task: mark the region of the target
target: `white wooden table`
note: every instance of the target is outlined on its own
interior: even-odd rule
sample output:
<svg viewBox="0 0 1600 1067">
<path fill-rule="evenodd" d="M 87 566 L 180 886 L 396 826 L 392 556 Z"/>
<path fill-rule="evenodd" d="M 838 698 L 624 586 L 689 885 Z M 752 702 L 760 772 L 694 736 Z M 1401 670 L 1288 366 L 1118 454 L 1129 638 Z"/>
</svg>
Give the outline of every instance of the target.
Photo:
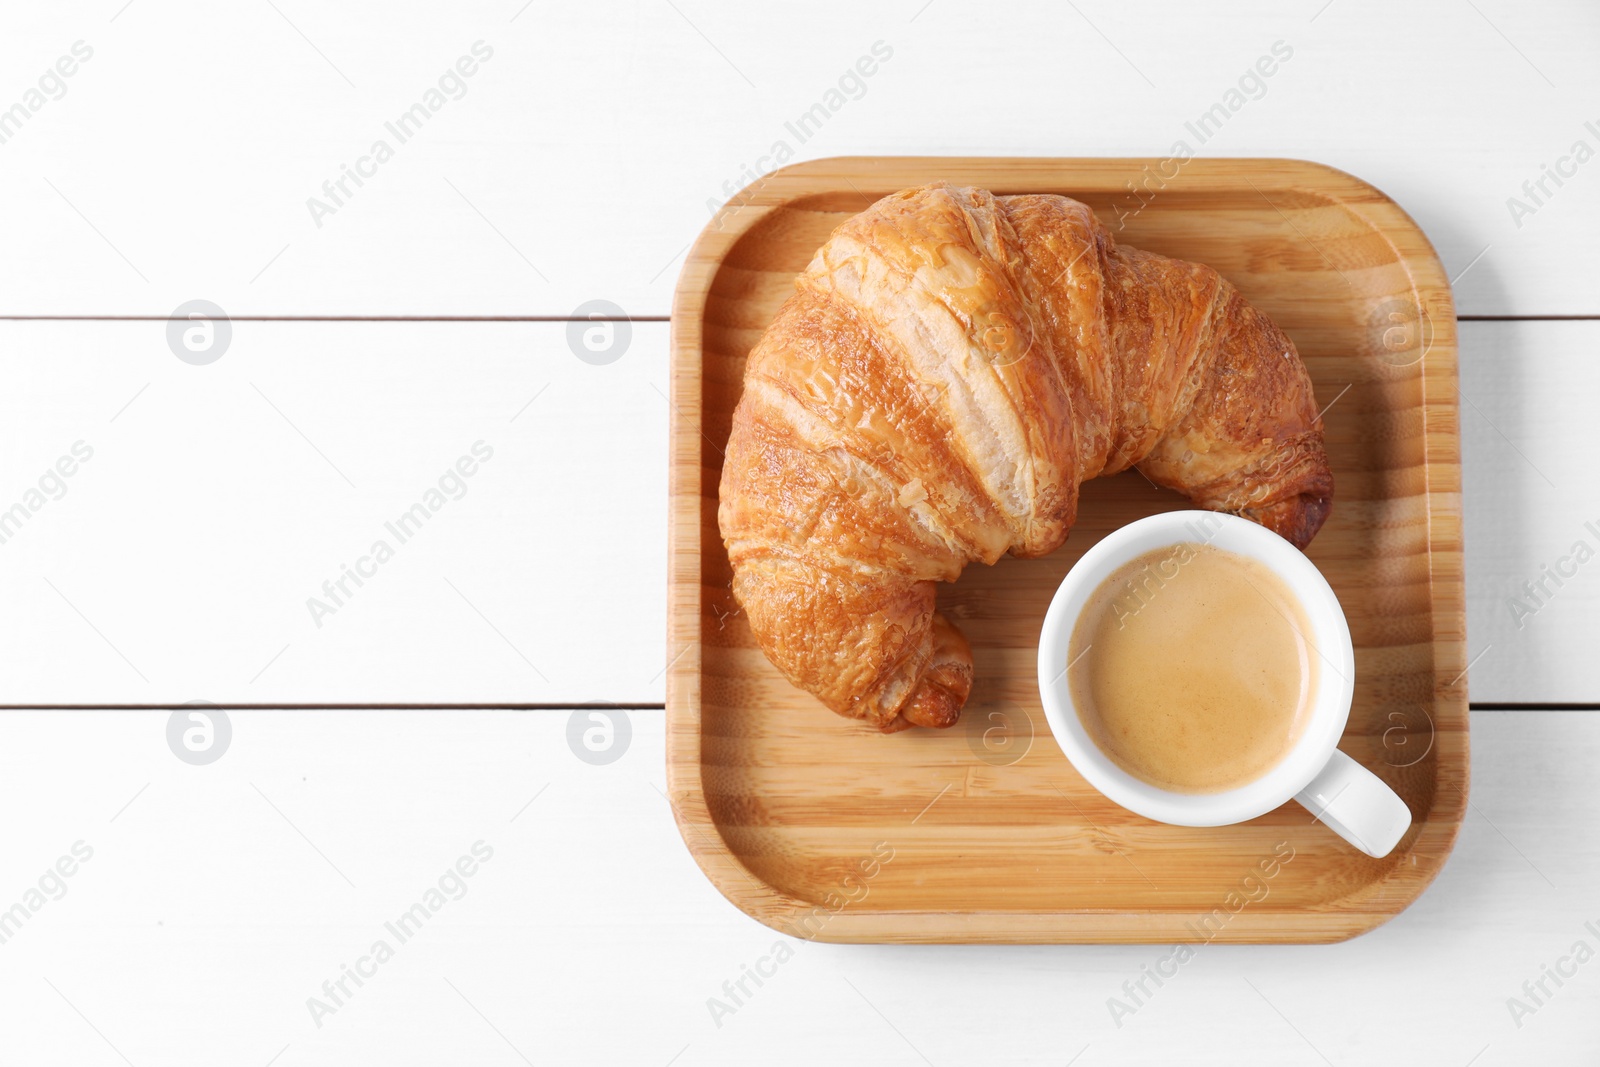
<svg viewBox="0 0 1600 1067">
<path fill-rule="evenodd" d="M 221 758 L 196 766 L 168 747 L 169 710 L 0 711 L 0 1063 L 639 1063 L 973 1063 L 1592 1064 L 1600 1062 L 1600 704 L 1600 562 L 1570 562 L 1578 543 L 1600 550 L 1600 493 L 1591 444 L 1600 336 L 1600 11 L 1588 4 L 1342 0 L 1207 6 L 829 0 L 779 9 L 705 1 L 315 5 L 302 0 L 93 0 L 8 11 L 0 46 L 0 357 L 9 387 L 0 393 L 0 702 L 18 708 L 236 704 Z M 1181 139 L 1202 156 L 1301 156 L 1347 169 L 1390 193 L 1423 225 L 1453 276 L 1460 318 L 1473 729 L 1473 804 L 1450 865 L 1416 905 L 1376 932 L 1335 947 L 1205 948 L 1132 1016 L 1108 1009 L 1165 949 L 844 947 L 784 939 L 726 904 L 688 858 L 662 793 L 667 308 L 682 252 L 719 202 L 778 160 L 881 153 L 1167 156 Z M 613 702 L 610 763 L 581 759 L 572 705 Z M 630 319 L 591 339 L 615 359 L 578 358 L 590 301 L 606 301 Z M 174 310 L 200 299 L 227 315 L 186 349 Z M 419 502 L 430 514 L 380 563 L 368 547 Z M 1241 102 L 1201 145 L 1186 127 L 1234 90 Z M 1240 80 L 1276 44 L 1290 53 L 1270 79 Z M 735 1001 L 732 986 L 756 964 L 774 975 Z M 386 928 L 420 902 L 427 917 L 395 935 Z M 1547 566 L 1573 573 L 1529 601 Z"/>
</svg>

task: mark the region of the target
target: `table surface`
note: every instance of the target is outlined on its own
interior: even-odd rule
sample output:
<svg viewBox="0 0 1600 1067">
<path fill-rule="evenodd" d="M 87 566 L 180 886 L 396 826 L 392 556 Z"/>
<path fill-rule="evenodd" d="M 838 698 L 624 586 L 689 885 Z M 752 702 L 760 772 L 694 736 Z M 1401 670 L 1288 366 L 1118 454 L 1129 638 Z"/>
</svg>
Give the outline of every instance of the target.
<svg viewBox="0 0 1600 1067">
<path fill-rule="evenodd" d="M 0 359 L 15 386 L 0 397 L 0 638 L 6 643 L 0 754 L 8 843 L 0 857 L 0 1061 L 25 1063 L 836 1062 L 1593 1064 L 1600 1061 L 1599 705 L 1600 484 L 1578 439 L 1600 386 L 1599 8 L 1579 3 L 1298 1 L 1293 4 L 822 2 L 786 8 L 697 1 L 344 5 L 99 0 L 14 11 L 0 44 L 0 190 L 9 208 L 0 258 Z M 1171 156 L 1180 142 L 1197 156 L 1290 156 L 1326 162 L 1374 183 L 1419 221 L 1452 276 L 1460 324 L 1473 778 L 1472 806 L 1447 869 L 1414 906 L 1369 935 L 1332 947 L 1202 947 L 1159 986 L 1169 947 L 841 947 L 775 935 L 722 900 L 686 854 L 663 792 L 668 307 L 683 252 L 723 201 L 780 162 L 852 154 Z M 169 709 L 196 700 L 230 707 L 208 764 L 191 764 Z M 609 703 L 610 762 L 583 758 L 590 702 Z M 368 548 L 420 501 L 431 514 L 380 564 Z"/>
</svg>

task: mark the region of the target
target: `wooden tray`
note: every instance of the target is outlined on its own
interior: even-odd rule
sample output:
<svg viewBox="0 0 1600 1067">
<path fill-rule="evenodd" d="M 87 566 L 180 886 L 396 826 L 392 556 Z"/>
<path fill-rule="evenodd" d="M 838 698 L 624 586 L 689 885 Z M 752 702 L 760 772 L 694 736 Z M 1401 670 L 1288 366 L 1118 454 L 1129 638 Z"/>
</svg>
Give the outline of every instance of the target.
<svg viewBox="0 0 1600 1067">
<path fill-rule="evenodd" d="M 1446 275 L 1425 236 L 1398 206 L 1366 183 L 1322 165 L 1286 160 L 839 158 L 785 167 L 739 195 L 698 238 L 681 273 L 672 316 L 673 348 L 667 774 L 672 805 L 688 848 L 719 890 L 753 918 L 796 936 L 851 942 L 1332 942 L 1370 930 L 1408 906 L 1437 874 L 1453 845 L 1467 803 L 1468 757 L 1455 317 Z M 1126 244 L 1213 265 L 1289 332 L 1312 371 L 1338 488 L 1332 518 L 1308 551 L 1346 607 L 1357 650 L 1356 702 L 1341 746 L 1391 784 L 1411 807 L 1416 824 L 1388 859 L 1367 859 L 1293 803 L 1244 825 L 1203 830 L 1160 825 L 1120 809 L 1087 786 L 1055 746 L 1038 703 L 1033 660 L 1041 619 L 1060 578 L 1101 535 L 1140 516 L 1186 505 L 1133 472 L 1088 483 L 1069 544 L 1046 559 L 971 566 L 938 600 L 973 643 L 977 684 L 956 728 L 884 736 L 835 715 L 785 682 L 759 651 L 730 593 L 730 571 L 716 523 L 719 467 L 748 352 L 791 290 L 792 279 L 836 225 L 883 195 L 937 178 L 1003 193 L 1063 193 L 1089 203 Z"/>
</svg>

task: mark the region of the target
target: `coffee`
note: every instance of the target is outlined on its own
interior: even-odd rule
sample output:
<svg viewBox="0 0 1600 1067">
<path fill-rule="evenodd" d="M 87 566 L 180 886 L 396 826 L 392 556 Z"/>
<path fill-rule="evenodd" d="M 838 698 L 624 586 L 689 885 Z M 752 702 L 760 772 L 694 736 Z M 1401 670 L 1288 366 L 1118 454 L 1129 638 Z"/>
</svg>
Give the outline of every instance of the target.
<svg viewBox="0 0 1600 1067">
<path fill-rule="evenodd" d="M 1306 638 L 1310 628 L 1303 609 L 1281 578 L 1258 560 L 1200 543 L 1179 543 L 1141 555 L 1117 569 L 1092 593 L 1074 628 L 1069 648 L 1068 681 L 1080 721 L 1097 746 L 1122 769 L 1145 782 L 1175 792 L 1204 793 L 1224 791 L 1259 779 L 1292 749 L 1309 715 L 1317 682 L 1317 653 Z"/>
</svg>

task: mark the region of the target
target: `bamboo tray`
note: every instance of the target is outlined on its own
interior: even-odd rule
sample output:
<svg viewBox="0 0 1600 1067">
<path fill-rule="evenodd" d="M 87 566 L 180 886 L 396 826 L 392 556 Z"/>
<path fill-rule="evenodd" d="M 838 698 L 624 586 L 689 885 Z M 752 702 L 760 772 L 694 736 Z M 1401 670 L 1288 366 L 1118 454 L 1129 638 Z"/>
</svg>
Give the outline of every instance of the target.
<svg viewBox="0 0 1600 1067">
<path fill-rule="evenodd" d="M 792 935 L 847 942 L 1333 942 L 1368 931 L 1403 910 L 1435 878 L 1452 847 L 1467 804 L 1468 756 L 1455 316 L 1445 272 L 1424 235 L 1399 207 L 1370 185 L 1323 165 L 1287 160 L 840 158 L 788 166 L 738 195 L 701 234 L 682 271 L 671 316 L 673 346 L 667 772 L 671 803 L 688 848 L 716 887 L 747 914 Z M 1410 805 L 1416 824 L 1391 856 L 1367 859 L 1293 803 L 1246 824 L 1206 830 L 1161 825 L 1124 811 L 1088 788 L 1055 746 L 1038 703 L 1033 662 L 1041 619 L 1060 578 L 1100 536 L 1140 516 L 1186 505 L 1132 472 L 1086 484 L 1070 542 L 1047 559 L 971 566 L 938 600 L 973 643 L 977 680 L 961 725 L 885 736 L 832 714 L 784 681 L 756 647 L 729 589 L 731 575 L 715 520 L 720 463 L 746 355 L 791 289 L 792 279 L 836 225 L 886 193 L 939 178 L 1007 193 L 1064 193 L 1091 204 L 1123 243 L 1212 265 L 1290 333 L 1310 369 L 1324 415 L 1337 488 L 1333 516 L 1308 551 L 1343 601 L 1356 643 L 1357 693 L 1342 747 L 1389 782 Z"/>
</svg>

